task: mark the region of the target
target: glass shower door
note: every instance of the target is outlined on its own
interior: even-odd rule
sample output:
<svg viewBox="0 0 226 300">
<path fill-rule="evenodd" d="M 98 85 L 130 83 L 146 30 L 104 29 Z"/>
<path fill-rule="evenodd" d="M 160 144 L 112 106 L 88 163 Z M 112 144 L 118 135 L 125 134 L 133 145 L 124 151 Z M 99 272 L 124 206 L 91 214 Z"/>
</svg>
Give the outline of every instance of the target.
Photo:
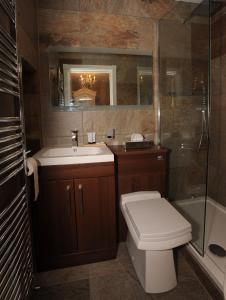
<svg viewBox="0 0 226 300">
<path fill-rule="evenodd" d="M 160 138 L 161 144 L 171 150 L 169 170 L 169 199 L 172 203 L 187 219 L 192 224 L 193 236 L 192 244 L 201 253 L 203 253 L 204 247 L 205 218 L 207 173 L 208 139 L 208 105 L 209 81 L 209 1 L 202 1 L 198 4 L 196 3 L 179 1 L 170 13 L 160 20 L 159 25 L 159 43 L 160 119 Z"/>
</svg>

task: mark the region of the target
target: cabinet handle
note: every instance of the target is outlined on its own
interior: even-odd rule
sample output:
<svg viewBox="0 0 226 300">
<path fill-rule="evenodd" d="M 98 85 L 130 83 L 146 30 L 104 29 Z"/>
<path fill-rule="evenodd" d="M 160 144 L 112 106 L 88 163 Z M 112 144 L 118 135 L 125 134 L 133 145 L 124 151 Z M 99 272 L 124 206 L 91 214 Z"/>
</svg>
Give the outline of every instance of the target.
<svg viewBox="0 0 226 300">
<path fill-rule="evenodd" d="M 163 160 L 164 159 L 162 155 L 158 155 L 157 158 L 157 160 Z"/>
<path fill-rule="evenodd" d="M 80 185 L 79 183 L 78 188 L 80 192 L 80 214 L 83 215 L 84 215 L 84 206 L 83 191 L 83 187 L 81 183 Z"/>
<path fill-rule="evenodd" d="M 66 190 L 69 194 L 69 214 L 70 216 L 72 212 L 71 197 L 71 191 L 70 193 L 71 189 L 71 187 L 72 186 L 68 185 L 66 186 Z"/>
</svg>

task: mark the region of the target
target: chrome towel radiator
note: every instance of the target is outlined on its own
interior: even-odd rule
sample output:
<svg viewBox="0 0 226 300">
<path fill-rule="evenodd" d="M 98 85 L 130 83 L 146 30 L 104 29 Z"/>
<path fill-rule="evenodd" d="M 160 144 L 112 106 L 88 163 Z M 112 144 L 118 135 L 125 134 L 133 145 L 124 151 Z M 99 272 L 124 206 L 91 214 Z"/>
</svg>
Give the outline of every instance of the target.
<svg viewBox="0 0 226 300">
<path fill-rule="evenodd" d="M 5 0 L 0 0 L 0 300 L 23 300 L 28 299 L 32 280 L 32 258 L 30 226 L 28 203 L 26 195 L 26 189 L 24 163 L 23 130 L 23 124 L 21 116 L 21 111 L 20 90 L 16 41 L 16 34 L 15 1 Z"/>
</svg>

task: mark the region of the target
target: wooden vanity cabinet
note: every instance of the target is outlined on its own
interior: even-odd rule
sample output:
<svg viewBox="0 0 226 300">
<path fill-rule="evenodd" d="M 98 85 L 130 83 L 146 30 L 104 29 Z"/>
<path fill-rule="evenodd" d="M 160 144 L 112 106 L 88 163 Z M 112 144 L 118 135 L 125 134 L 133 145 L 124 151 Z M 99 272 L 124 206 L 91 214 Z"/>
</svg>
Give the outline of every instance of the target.
<svg viewBox="0 0 226 300">
<path fill-rule="evenodd" d="M 93 164 L 66 166 L 49 166 L 40 168 L 40 195 L 38 201 L 33 204 L 35 248 L 36 252 L 37 269 L 40 271 L 55 268 L 98 261 L 116 257 L 116 230 L 115 199 L 115 188 L 114 163 L 99 163 Z"/>
<path fill-rule="evenodd" d="M 111 149 L 115 156 L 116 177 L 117 193 L 117 216 L 118 238 L 119 241 L 125 241 L 127 233 L 127 227 L 119 205 L 120 201 L 120 197 L 122 194 L 139 191 L 157 190 L 161 193 L 162 197 L 167 197 L 167 186 L 168 164 L 168 149 L 158 149 L 157 147 L 153 147 L 148 149 L 125 150 L 123 146 L 111 146 Z"/>
</svg>

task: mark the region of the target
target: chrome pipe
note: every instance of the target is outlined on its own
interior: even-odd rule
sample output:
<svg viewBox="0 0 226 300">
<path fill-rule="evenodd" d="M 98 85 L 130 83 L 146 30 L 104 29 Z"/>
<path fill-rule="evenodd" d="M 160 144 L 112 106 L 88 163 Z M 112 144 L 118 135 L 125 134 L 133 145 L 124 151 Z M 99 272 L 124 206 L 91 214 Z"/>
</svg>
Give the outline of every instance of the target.
<svg viewBox="0 0 226 300">
<path fill-rule="evenodd" d="M 5 241 L 3 245 L 0 250 L 1 256 L 4 253 L 6 253 L 9 247 L 10 243 L 11 240 L 15 241 L 16 239 L 16 238 L 12 239 L 12 238 L 15 234 L 17 231 L 17 236 L 16 234 L 17 238 L 19 234 L 20 232 L 20 235 L 22 230 L 26 225 L 25 221 L 27 221 L 26 211 L 25 213 L 25 219 L 22 219 L 23 216 L 24 218 L 24 213 L 22 216 L 19 222 L 21 223 L 17 223 L 17 224 L 14 229 L 13 231 L 8 237 Z M 1 265 L 5 264 L 4 263 L 3 259 L 1 259 L 0 262 Z M 20 227 L 18 230 L 19 225 Z"/>
<path fill-rule="evenodd" d="M 21 243 L 24 238 L 28 238 L 29 228 L 28 224 L 25 224 L 25 226 L 26 226 L 24 231 L 26 236 L 22 235 L 19 236 L 20 230 L 17 234 L 16 237 L 20 236 L 19 237 L 18 239 L 15 238 L 5 252 L 2 257 L 0 261 L 0 266 L 2 271 L 4 266 L 4 265 L 7 260 L 11 259 L 12 256 L 15 251 L 15 249 L 17 249 L 19 244 Z M 27 234 L 26 232 L 27 229 Z M 16 242 L 16 246 L 15 244 Z M 22 229 L 22 226 L 21 227 Z"/>
<path fill-rule="evenodd" d="M 7 51 L 7 48 L 0 46 L 0 53 L 2 53 L 4 57 L 8 58 L 11 62 L 12 63 L 16 66 L 17 64 L 17 57 L 13 56 L 12 54 Z"/>
<path fill-rule="evenodd" d="M 1 123 L 4 122 L 2 123 L 8 122 L 6 123 L 11 122 L 20 122 L 20 117 L 0 117 L 0 123 Z"/>
<path fill-rule="evenodd" d="M 19 87 L 18 83 L 15 82 L 11 80 L 4 78 L 6 77 L 1 77 L 0 79 L 0 83 L 2 83 L 10 87 L 16 88 L 17 91 L 19 91 Z"/>
<path fill-rule="evenodd" d="M 5 299 L 8 300 L 13 300 L 17 299 L 18 300 L 22 300 L 27 299 L 27 297 L 29 293 L 30 287 L 32 280 L 32 274 L 30 273 L 27 278 L 26 278 L 24 273 L 22 278 L 24 287 L 22 291 L 20 287 L 21 283 L 21 280 L 17 280 L 17 282 L 14 288 L 10 297 L 11 298 Z"/>
<path fill-rule="evenodd" d="M 18 165 L 22 162 L 23 162 L 23 157 L 19 158 L 21 159 L 18 159 L 12 163 L 10 164 L 6 167 L 1 170 L 0 171 L 0 176 L 1 176 L 6 173 L 10 171 L 12 169 Z"/>
<path fill-rule="evenodd" d="M 10 70 L 14 72 L 15 72 L 16 77 L 18 78 L 18 71 L 16 66 L 9 61 L 5 59 L 5 60 L 0 57 L 0 62 L 6 67 Z"/>
<path fill-rule="evenodd" d="M 17 299 L 18 300 L 22 300 L 26 299 L 26 297 L 29 293 L 30 287 L 32 280 L 32 274 L 31 271 L 27 277 L 24 277 L 27 275 L 23 273 L 22 280 L 24 287 L 22 291 L 21 288 L 21 281 L 17 280 L 17 283 L 16 283 L 11 295 L 7 300 L 13 300 Z M 29 269 L 29 264 L 28 267 Z M 17 287 L 19 286 L 20 288 Z M 31 265 L 31 262 L 30 263 Z"/>
<path fill-rule="evenodd" d="M 4 37 L 11 45 L 14 49 L 15 53 L 16 51 L 16 43 L 12 38 L 4 29 L 0 24 L 0 32 Z"/>
<path fill-rule="evenodd" d="M 19 134 L 16 134 L 4 137 L 0 137 L 0 143 L 3 143 L 18 139 L 18 138 L 22 138 L 22 134 L 21 133 L 17 133 Z M 21 144 L 22 146 L 22 142 L 20 142 Z M 9 147 L 7 146 L 3 148 Z M 2 147 L 1 152 L 3 149 Z"/>
<path fill-rule="evenodd" d="M 1 33 L 0 31 L 0 43 L 3 45 L 1 46 L 7 48 L 8 52 L 9 51 L 16 59 L 17 57 L 15 49 L 7 40 Z"/>
<path fill-rule="evenodd" d="M 24 164 L 22 164 L 22 165 L 12 172 L 2 180 L 0 182 L 0 186 L 1 186 L 7 182 L 12 178 L 15 176 L 24 169 Z"/>
<path fill-rule="evenodd" d="M 2 273 L 2 278 L 0 282 L 0 290 L 3 290 L 4 286 L 8 285 L 7 284 L 7 280 L 9 276 L 9 275 L 12 271 L 14 265 L 17 266 L 18 264 L 24 256 L 24 252 L 26 253 L 30 251 L 28 243 L 27 245 L 28 236 L 24 245 L 22 242 L 17 250 L 16 254 L 11 261 L 8 261 L 4 266 L 4 270 Z M 6 267 L 7 265 L 7 269 Z"/>
<path fill-rule="evenodd" d="M 12 38 L 4 28 L 0 25 L 0 31 L 2 35 L 3 35 L 6 40 L 7 38 L 7 41 L 11 44 L 15 51 L 16 53 L 16 40 L 15 42 L 13 38 L 12 40 Z"/>
<path fill-rule="evenodd" d="M 0 133 L 8 132 L 18 130 L 22 129 L 21 128 L 20 124 L 19 126 L 17 125 L 12 126 L 0 127 Z"/>
<path fill-rule="evenodd" d="M 8 269 L 7 267 L 6 271 L 3 276 L 4 276 L 0 283 L 0 290 L 3 290 L 4 286 L 8 285 L 7 284 L 7 279 L 8 279 L 10 274 L 13 270 L 13 264 L 15 264 L 17 266 L 21 261 L 24 255 L 24 251 L 25 253 L 29 253 L 29 245 L 27 244 L 27 240 L 29 239 L 27 236 L 26 241 L 24 246 L 22 242 L 20 245 L 20 247 L 21 248 L 17 249 L 17 252 L 13 259 L 8 265 Z M 29 257 L 28 254 L 27 257 Z"/>
<path fill-rule="evenodd" d="M 6 219 L 1 225 L 0 228 L 0 232 L 2 232 L 0 236 L 0 242 L 2 242 L 7 235 L 11 230 L 19 216 L 19 214 L 21 214 L 25 207 L 25 205 L 22 205 L 26 203 L 25 201 L 24 203 L 25 198 L 25 194 L 10 214 Z M 17 216 L 14 217 L 10 224 L 11 225 L 8 225 L 9 222 L 11 218 L 15 215 L 16 212 L 18 212 Z M 5 231 L 4 230 L 5 227 L 7 227 Z"/>
<path fill-rule="evenodd" d="M 0 299 L 8 299 L 11 293 L 12 295 L 12 290 L 15 286 L 15 283 L 16 279 L 21 280 L 20 274 L 22 266 L 22 263 L 17 269 L 18 263 L 14 268 L 9 277 L 7 285 L 6 284 L 3 290 L 0 295 Z M 10 287 L 7 286 L 10 284 Z M 30 263 L 30 260 L 29 261 Z M 21 282 L 20 283 L 21 285 Z"/>
<path fill-rule="evenodd" d="M 12 55 L 15 55 L 13 56 L 17 57 L 16 55 L 16 51 L 15 47 L 12 47 L 14 46 L 10 43 L 8 41 L 2 33 L 0 30 L 0 43 L 10 51 Z"/>
<path fill-rule="evenodd" d="M 13 10 L 12 9 L 5 0 L 0 0 L 0 4 L 10 18 L 13 23 L 15 24 L 15 14 Z"/>
<path fill-rule="evenodd" d="M 0 159 L 0 165 L 5 163 L 13 159 L 14 158 L 15 158 L 20 155 L 23 154 L 23 150 L 20 150 L 16 151 L 16 152 L 6 156 L 4 159 Z"/>
<path fill-rule="evenodd" d="M 19 142 L 15 143 L 11 145 L 3 147 L 0 149 L 0 154 L 2 154 L 9 151 L 13 150 L 19 147 L 22 147 L 23 143 L 22 145 L 22 142 Z"/>
<path fill-rule="evenodd" d="M 4 87 L 0 87 L 0 93 L 3 93 L 15 96 L 15 97 L 19 97 L 21 95 L 19 93 Z"/>
<path fill-rule="evenodd" d="M 14 96 L 19 97 L 19 93 L 9 89 L 8 88 L 0 87 L 0 92 L 3 93 L 9 94 Z"/>
<path fill-rule="evenodd" d="M 3 75 L 10 77 L 8 78 L 13 79 L 17 81 L 18 81 L 18 76 L 12 72 L 6 69 L 4 69 L 0 67 L 0 72 L 3 73 L 5 74 Z"/>
<path fill-rule="evenodd" d="M 23 220 L 25 213 L 26 215 L 26 211 L 24 209 L 24 211 L 20 217 L 20 218 L 14 229 L 8 236 L 4 242 L 1 246 L 0 253 L 2 255 L 8 246 L 8 245 L 12 239 L 14 235 L 17 231 L 20 224 L 21 224 L 21 227 L 24 226 L 24 218 Z M 3 240 L 5 237 L 6 236 L 3 236 Z"/>
<path fill-rule="evenodd" d="M 4 217 L 6 213 L 8 213 L 11 208 L 12 208 L 15 203 L 22 195 L 25 191 L 26 189 L 26 185 L 24 185 L 18 194 L 9 205 L 9 206 L 4 209 L 0 214 L 0 220 Z"/>
</svg>

